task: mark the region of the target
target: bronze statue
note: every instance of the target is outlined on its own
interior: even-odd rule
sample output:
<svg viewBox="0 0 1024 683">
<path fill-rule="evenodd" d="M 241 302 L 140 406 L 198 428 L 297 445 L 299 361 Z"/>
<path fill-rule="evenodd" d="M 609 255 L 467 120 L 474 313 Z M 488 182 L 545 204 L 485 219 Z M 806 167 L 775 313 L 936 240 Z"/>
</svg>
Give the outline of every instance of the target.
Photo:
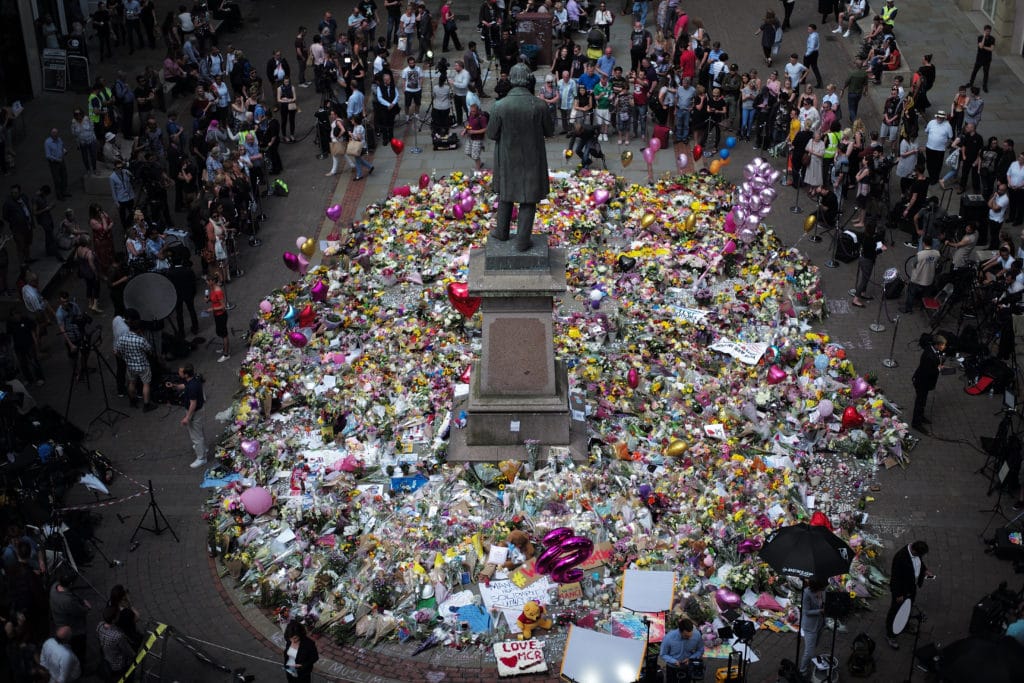
<svg viewBox="0 0 1024 683">
<path fill-rule="evenodd" d="M 528 251 L 531 246 L 531 237 L 537 202 L 547 197 L 550 189 L 545 144 L 545 137 L 553 135 L 554 127 L 546 105 L 529 90 L 533 76 L 528 67 L 517 63 L 510 71 L 509 77 L 513 87 L 507 96 L 496 103 L 488 123 L 487 136 L 496 142 L 494 160 L 494 181 L 498 192 L 497 225 L 491 233 L 497 240 L 508 241 L 513 202 L 519 204 L 517 226 L 516 247 L 517 251 Z"/>
</svg>

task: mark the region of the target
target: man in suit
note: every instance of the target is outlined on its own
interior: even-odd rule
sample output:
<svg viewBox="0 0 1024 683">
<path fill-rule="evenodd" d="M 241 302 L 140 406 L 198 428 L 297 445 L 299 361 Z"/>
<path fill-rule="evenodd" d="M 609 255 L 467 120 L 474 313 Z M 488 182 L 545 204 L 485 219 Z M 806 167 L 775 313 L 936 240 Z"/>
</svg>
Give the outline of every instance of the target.
<svg viewBox="0 0 1024 683">
<path fill-rule="evenodd" d="M 924 434 L 929 434 L 927 426 L 930 422 L 924 415 L 929 392 L 935 388 L 942 367 L 941 362 L 941 357 L 946 345 L 946 339 L 940 335 L 935 335 L 929 343 L 924 345 L 919 364 L 912 377 L 912 383 L 915 389 L 915 399 L 911 424 L 914 429 Z"/>
<path fill-rule="evenodd" d="M 923 586 L 925 578 L 934 576 L 923 563 L 923 557 L 928 553 L 929 548 L 926 542 L 918 540 L 900 549 L 895 555 L 892 562 L 890 581 L 890 589 L 892 596 L 892 600 L 886 619 L 887 642 L 894 649 L 899 649 L 899 644 L 893 631 L 893 623 L 898 611 L 906 600 L 913 600 L 916 596 L 917 589 Z"/>
<path fill-rule="evenodd" d="M 475 86 L 477 94 L 481 97 L 486 97 L 483 88 L 483 84 L 481 76 L 481 66 L 479 56 L 476 50 L 476 42 L 471 40 L 468 44 L 468 48 L 463 57 L 463 62 L 466 70 L 470 76 L 470 82 Z"/>
</svg>

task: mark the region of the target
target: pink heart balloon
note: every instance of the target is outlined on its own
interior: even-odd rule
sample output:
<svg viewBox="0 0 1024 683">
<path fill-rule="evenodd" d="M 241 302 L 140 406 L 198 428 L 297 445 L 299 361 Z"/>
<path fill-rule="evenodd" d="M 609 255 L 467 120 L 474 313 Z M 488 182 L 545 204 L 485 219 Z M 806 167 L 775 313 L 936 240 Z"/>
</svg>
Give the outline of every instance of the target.
<svg viewBox="0 0 1024 683">
<path fill-rule="evenodd" d="M 862 377 L 855 377 L 851 384 L 851 396 L 856 399 L 862 397 L 868 393 L 870 389 L 870 384 Z"/>
<path fill-rule="evenodd" d="M 735 252 L 737 247 L 735 241 L 729 240 L 723 248 L 723 253 L 727 255 Z"/>
<path fill-rule="evenodd" d="M 332 221 L 337 222 L 340 218 L 342 214 L 342 207 L 338 204 L 334 204 L 327 208 L 325 212 L 328 219 Z"/>
<path fill-rule="evenodd" d="M 602 205 L 608 201 L 610 197 L 610 193 L 606 190 L 603 189 L 599 189 L 594 192 L 593 197 L 594 203 L 599 206 Z"/>
<path fill-rule="evenodd" d="M 298 254 L 296 258 L 298 267 L 298 272 L 303 275 L 305 275 L 307 271 L 309 264 L 309 259 L 302 254 Z"/>
<path fill-rule="evenodd" d="M 261 487 L 252 487 L 243 492 L 240 498 L 245 508 L 246 512 L 257 517 L 269 511 L 273 504 L 273 498 L 270 492 Z"/>
<path fill-rule="evenodd" d="M 462 208 L 465 213 L 469 213 L 474 208 L 475 204 L 475 200 L 471 197 L 463 198 L 460 204 Z"/>
<path fill-rule="evenodd" d="M 260 444 L 258 441 L 245 439 L 241 443 L 241 449 L 246 456 L 252 459 L 257 455 L 260 449 Z"/>
<path fill-rule="evenodd" d="M 299 271 L 299 256 L 294 253 L 290 252 L 285 252 L 282 256 L 284 264 L 286 265 L 286 267 L 293 271 Z"/>
<path fill-rule="evenodd" d="M 769 369 L 767 378 L 767 382 L 772 385 L 782 382 L 787 376 L 786 371 L 776 365 L 772 365 Z"/>
<path fill-rule="evenodd" d="M 401 186 L 395 187 L 392 194 L 395 196 L 409 197 L 411 194 L 411 189 L 409 185 L 405 185 Z"/>
<path fill-rule="evenodd" d="M 302 348 L 306 346 L 308 342 L 308 340 L 303 332 L 293 331 L 288 334 L 289 341 L 295 348 Z"/>
<path fill-rule="evenodd" d="M 303 245 L 307 239 L 305 236 L 298 236 L 296 239 L 296 248 L 301 250 L 301 249 Z"/>
<path fill-rule="evenodd" d="M 737 608 L 741 605 L 742 601 L 741 597 L 735 592 L 725 588 L 716 589 L 714 596 L 716 604 L 723 610 L 733 609 Z"/>
<path fill-rule="evenodd" d="M 453 214 L 455 218 L 459 220 L 463 219 L 465 214 L 461 204 L 455 204 L 453 208 Z"/>
</svg>

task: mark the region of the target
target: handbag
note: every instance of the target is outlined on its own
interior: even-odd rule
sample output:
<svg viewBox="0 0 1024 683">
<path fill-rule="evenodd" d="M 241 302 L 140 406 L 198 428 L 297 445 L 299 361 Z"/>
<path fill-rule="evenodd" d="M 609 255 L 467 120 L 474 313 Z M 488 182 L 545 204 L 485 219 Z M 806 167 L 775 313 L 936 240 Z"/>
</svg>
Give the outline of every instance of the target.
<svg viewBox="0 0 1024 683">
<path fill-rule="evenodd" d="M 960 150 L 961 149 L 957 148 L 950 151 L 945 160 L 946 165 L 952 170 L 958 170 L 960 162 Z"/>
<path fill-rule="evenodd" d="M 398 51 L 402 52 L 406 52 L 408 47 L 408 39 L 404 36 L 400 36 L 398 39 Z"/>
<path fill-rule="evenodd" d="M 335 141 L 330 141 L 330 151 L 332 156 L 342 156 L 345 152 L 345 148 L 342 141 L 339 140 Z"/>
<path fill-rule="evenodd" d="M 363 148 L 363 144 L 361 140 L 350 140 L 347 145 L 345 153 L 349 156 L 357 157 L 361 155 Z"/>
<path fill-rule="evenodd" d="M 306 66 L 312 66 L 314 65 L 314 61 L 312 53 L 310 52 L 305 60 Z"/>
<path fill-rule="evenodd" d="M 809 152 L 805 152 L 802 158 L 801 163 L 802 167 L 808 167 L 810 163 L 811 159 L 811 155 Z"/>
</svg>

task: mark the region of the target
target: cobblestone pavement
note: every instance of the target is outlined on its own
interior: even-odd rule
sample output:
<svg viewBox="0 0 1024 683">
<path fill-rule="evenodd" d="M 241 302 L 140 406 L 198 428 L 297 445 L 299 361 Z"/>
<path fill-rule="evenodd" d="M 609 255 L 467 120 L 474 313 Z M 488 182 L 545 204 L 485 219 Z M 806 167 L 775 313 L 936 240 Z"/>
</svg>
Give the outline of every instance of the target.
<svg viewBox="0 0 1024 683">
<path fill-rule="evenodd" d="M 89 429 L 89 443 L 109 454 L 124 473 L 140 483 L 152 478 L 158 503 L 180 539 L 141 532 L 139 548 L 130 550 L 128 541 L 146 506 L 143 496 L 104 510 L 98 534 L 103 552 L 122 563 L 110 570 L 98 558 L 84 575 L 104 595 L 115 582 L 128 585 L 143 616 L 168 623 L 200 642 L 214 658 L 232 667 L 243 666 L 263 680 L 280 680 L 280 633 L 272 623 L 218 582 L 215 565 L 207 558 L 202 508 L 208 494 L 198 488 L 199 474 L 189 468 L 189 444 L 177 409 L 164 407 L 148 415 L 128 408 L 125 400 L 111 396 L 113 405 L 131 414 L 112 428 Z M 939 577 L 922 590 L 920 604 L 930 617 L 921 630 L 920 643 L 948 643 L 965 635 L 973 603 L 1004 579 L 1015 589 L 1021 582 L 1010 566 L 984 554 L 980 536 L 995 500 L 985 496 L 987 482 L 973 473 L 982 463 L 978 437 L 995 432 L 999 399 L 965 396 L 962 373 L 942 378 L 931 409 L 936 432 L 911 453 L 912 466 L 880 473 L 881 489 L 869 507 L 868 531 L 881 535 L 892 550 L 917 537 L 930 543 L 929 565 Z M 348 214 L 357 214 L 367 203 L 385 196 L 390 185 L 412 182 L 423 172 L 471 168 L 462 152 L 433 152 L 397 157 L 387 148 L 377 151 L 377 173 L 362 183 L 324 178 L 325 162 L 316 160 L 310 126 L 316 103 L 313 91 L 300 89 L 299 141 L 283 151 L 291 197 L 268 200 L 262 248 L 241 247 L 246 276 L 230 284 L 234 353 L 228 362 L 217 365 L 215 349 L 201 348 L 191 358 L 207 378 L 207 434 L 218 430 L 213 414 L 229 406 L 237 387 L 237 367 L 243 354 L 239 331 L 263 294 L 288 278 L 278 256 L 300 234 L 313 234 L 321 223 L 323 207 L 342 201 Z M 888 370 L 880 361 L 890 355 L 894 326 L 879 335 L 866 329 L 877 309 L 850 309 L 846 292 L 853 283 L 854 265 L 844 265 L 835 270 L 823 269 L 825 289 L 833 299 L 824 329 L 846 345 L 859 371 L 877 373 L 889 398 L 908 407 L 913 397 L 909 379 L 918 359 L 914 341 L 927 324 L 918 314 L 901 319 L 891 355 L 900 365 Z M 332 648 L 323 643 L 319 675 L 324 680 L 393 681 L 493 681 L 495 674 L 478 653 L 432 652 L 410 660 L 410 647 L 388 644 L 376 651 Z M 984 17 L 959 12 L 949 0 L 921 6 L 902 6 L 897 27 L 907 62 L 916 66 L 923 52 L 932 51 L 939 71 L 933 100 L 940 107 L 969 73 L 974 53 L 973 38 Z M 299 22 L 314 28 L 325 5 L 242 0 L 245 28 L 220 40 L 245 49 L 259 69 L 275 46 L 287 53 Z M 84 104 L 84 95 L 46 93 L 27 105 L 26 137 L 17 146 L 17 179 L 28 191 L 49 180 L 41 152 L 46 131 L 56 124 L 70 141 L 67 124 L 72 106 Z M 765 74 L 754 32 L 765 4 L 723 1 L 689 9 L 744 69 L 756 66 Z M 886 647 L 882 623 L 887 601 L 877 601 L 875 610 L 853 616 L 837 639 L 836 652 L 844 658 L 854 635 L 865 630 L 878 642 L 876 682 L 903 680 L 910 665 L 910 637 L 897 652 Z M 1020 129 L 1022 110 L 1011 105 L 1011 91 L 1020 85 L 1021 59 L 996 57 L 981 134 L 1012 135 Z M 774 681 L 779 659 L 793 656 L 794 635 L 758 634 L 753 643 L 763 660 L 751 668 L 749 681 Z M 34 393 L 40 402 L 64 407 L 69 379 L 58 338 L 48 337 L 48 383 Z M 164 674 L 170 681 L 228 680 L 191 656 L 177 643 L 166 649 Z M 824 29 L 821 66 L 826 82 L 842 83 L 849 68 L 852 44 Z M 99 410 L 101 398 L 95 380 L 91 390 L 77 384 L 71 400 L 71 421 L 85 426 Z M 798 240 L 802 218 L 788 212 L 793 195 L 784 190 L 770 219 L 788 245 Z M 782 54 L 802 50 L 805 22 L 818 20 L 810 3 L 800 0 Z M 129 62 L 122 57 L 92 68 L 112 81 L 116 68 L 137 69 L 160 60 L 159 51 L 142 50 Z M 69 203 L 83 217 L 88 202 L 100 200 L 110 209 L 109 197 L 90 198 L 81 191 L 79 161 L 74 154 L 69 160 L 74 198 Z M 902 264 L 910 252 L 898 241 L 881 259 L 875 273 Z M 457 0 L 464 41 L 475 23 L 476 4 Z M 827 240 L 819 244 L 801 242 L 808 256 L 819 265 L 829 257 Z M 737 177 L 752 151 L 742 145 L 725 176 Z M 881 96 L 876 88 L 861 114 L 874 122 Z M 620 169 L 613 152 L 612 169 L 635 181 L 643 181 L 643 168 Z M 613 45 L 624 55 L 625 17 L 613 29 Z M 560 140 L 552 140 L 548 148 L 552 168 L 563 165 Z M 136 485 L 122 477 L 113 486 L 118 497 L 138 491 Z M 674 155 L 663 152 L 656 162 L 657 173 L 671 169 Z M 211 320 L 202 318 L 200 334 L 213 337 Z M 346 17 L 349 7 L 333 7 L 336 17 Z M 69 502 L 90 502 L 80 491 Z M 68 281 L 67 287 L 77 292 L 81 285 Z M 99 317 L 109 330 L 109 313 Z"/>
</svg>

